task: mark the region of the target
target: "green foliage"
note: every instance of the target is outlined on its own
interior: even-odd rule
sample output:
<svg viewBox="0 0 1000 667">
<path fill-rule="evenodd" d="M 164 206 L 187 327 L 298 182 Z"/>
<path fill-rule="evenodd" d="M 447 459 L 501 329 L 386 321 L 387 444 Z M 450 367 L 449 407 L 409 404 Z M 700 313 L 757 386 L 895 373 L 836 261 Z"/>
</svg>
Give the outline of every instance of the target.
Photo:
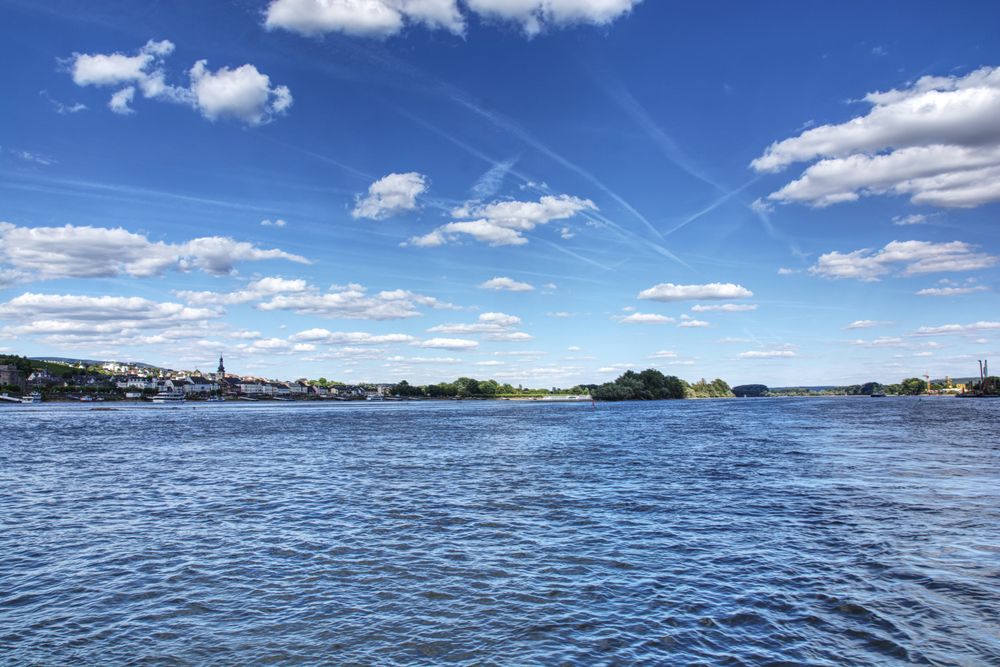
<svg viewBox="0 0 1000 667">
<path fill-rule="evenodd" d="M 686 391 L 686 397 L 693 398 L 726 398 L 733 397 L 734 394 L 727 383 L 720 379 L 716 379 L 711 382 L 706 382 L 703 378 L 700 381 L 689 386 Z"/>
<path fill-rule="evenodd" d="M 623 374 L 613 382 L 606 383 L 595 388 L 591 393 L 594 399 L 608 401 L 637 400 L 680 399 L 685 397 L 688 387 L 683 381 L 674 376 L 667 376 L 655 369 L 648 369 L 639 373 L 630 370 Z"/>
<path fill-rule="evenodd" d="M 764 397 L 769 395 L 769 390 L 766 385 L 758 384 L 750 384 L 733 387 L 731 391 L 737 397 Z"/>
<path fill-rule="evenodd" d="M 927 382 L 919 378 L 907 378 L 900 383 L 898 393 L 902 395 L 918 395 L 926 393 L 927 389 Z"/>
</svg>

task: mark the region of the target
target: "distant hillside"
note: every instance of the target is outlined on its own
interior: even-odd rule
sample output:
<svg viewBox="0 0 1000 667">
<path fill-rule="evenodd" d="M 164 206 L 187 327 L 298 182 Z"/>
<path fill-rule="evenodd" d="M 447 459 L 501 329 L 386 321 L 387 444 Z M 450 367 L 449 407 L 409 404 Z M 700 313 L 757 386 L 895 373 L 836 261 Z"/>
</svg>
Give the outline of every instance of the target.
<svg viewBox="0 0 1000 667">
<path fill-rule="evenodd" d="M 52 363 L 72 365 L 81 364 L 88 366 L 99 366 L 109 362 L 105 360 L 78 359 L 61 357 L 30 357 L 30 361 L 48 362 Z M 158 370 L 160 367 L 150 364 L 134 361 L 129 361 L 125 362 L 115 362 L 141 368 L 154 369 Z"/>
</svg>

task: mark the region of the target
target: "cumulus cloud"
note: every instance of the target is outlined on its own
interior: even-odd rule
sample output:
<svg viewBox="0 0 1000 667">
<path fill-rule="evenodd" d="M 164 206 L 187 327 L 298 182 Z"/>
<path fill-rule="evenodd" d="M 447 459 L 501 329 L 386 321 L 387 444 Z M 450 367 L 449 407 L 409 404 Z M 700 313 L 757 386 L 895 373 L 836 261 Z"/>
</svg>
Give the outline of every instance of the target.
<svg viewBox="0 0 1000 667">
<path fill-rule="evenodd" d="M 673 322 L 674 318 L 658 314 L 650 313 L 634 312 L 626 316 L 619 316 L 615 318 L 621 323 L 626 324 L 661 324 Z"/>
<path fill-rule="evenodd" d="M 254 65 L 247 64 L 234 68 L 223 67 L 213 72 L 207 68 L 207 60 L 199 60 L 189 71 L 191 83 L 190 89 L 193 103 L 205 118 L 212 120 L 229 117 L 241 120 L 251 125 L 259 125 L 269 121 L 275 116 L 285 113 L 294 101 L 288 86 L 271 86 L 270 77 L 258 71 Z"/>
<path fill-rule="evenodd" d="M 972 334 L 984 331 L 1000 330 L 1000 322 L 992 321 L 980 321 L 975 323 L 965 324 L 949 324 L 932 327 L 921 327 L 913 334 L 920 336 L 951 335 L 962 334 Z"/>
<path fill-rule="evenodd" d="M 455 309 L 453 305 L 431 297 L 400 289 L 369 294 L 364 286 L 356 284 L 350 284 L 345 286 L 333 286 L 328 292 L 309 291 L 290 294 L 278 294 L 259 304 L 257 308 L 265 311 L 286 310 L 301 314 L 316 315 L 331 318 L 377 320 L 404 319 L 420 316 L 420 306 L 435 309 Z"/>
<path fill-rule="evenodd" d="M 40 280 L 66 278 L 109 277 L 120 275 L 147 277 L 161 274 L 169 270 L 182 271 L 197 269 L 213 275 L 231 274 L 239 262 L 271 260 L 279 259 L 304 264 L 311 263 L 306 258 L 277 249 L 263 249 L 247 242 L 242 242 L 226 237 L 203 237 L 177 244 L 151 241 L 145 236 L 122 229 L 66 225 L 62 227 L 22 227 L 0 221 L 0 270 L 4 264 L 21 273 L 24 279 Z"/>
<path fill-rule="evenodd" d="M 368 189 L 368 195 L 363 198 L 359 196 L 351 215 L 355 218 L 364 218 L 379 220 L 413 210 L 417 208 L 417 197 L 427 190 L 427 177 L 416 172 L 391 173 L 372 183 Z"/>
<path fill-rule="evenodd" d="M 916 295 L 923 296 L 928 296 L 943 297 L 965 295 L 988 291 L 987 287 L 980 285 L 976 286 L 952 287 L 927 288 L 916 291 Z"/>
<path fill-rule="evenodd" d="M 526 35 L 535 36 L 549 26 L 560 27 L 576 24 L 607 25 L 628 12 L 642 0 L 465 0 L 460 7 L 458 0 L 272 0 L 266 11 L 265 26 L 270 29 L 280 28 L 310 36 L 334 32 L 357 36 L 383 38 L 397 34 L 408 25 L 422 25 L 431 29 L 443 29 L 458 35 L 464 34 L 467 19 L 463 9 L 484 19 L 511 22 L 520 26 Z"/>
<path fill-rule="evenodd" d="M 494 277 L 476 286 L 481 289 L 488 289 L 498 291 L 507 291 L 518 292 L 531 291 L 535 289 L 531 284 L 524 282 L 517 281 L 508 277 Z"/>
<path fill-rule="evenodd" d="M 526 342 L 534 339 L 531 335 L 515 329 L 522 323 L 519 317 L 499 312 L 487 312 L 481 314 L 476 322 L 472 323 L 448 324 L 437 325 L 427 330 L 431 333 L 469 335 L 483 335 L 486 340 L 498 342 Z"/>
<path fill-rule="evenodd" d="M 503 313 L 497 312 L 487 312 L 480 315 L 477 322 L 464 324 L 443 324 L 432 327 L 427 331 L 433 333 L 456 334 L 472 334 L 495 333 L 506 331 L 521 324 L 521 318 Z"/>
<path fill-rule="evenodd" d="M 843 328 L 849 330 L 872 328 L 888 324 L 891 322 L 869 320 L 857 320 L 852 322 Z"/>
<path fill-rule="evenodd" d="M 264 277 L 250 282 L 244 289 L 226 293 L 206 291 L 179 291 L 175 294 L 187 303 L 197 305 L 233 305 L 259 301 L 277 294 L 306 292 L 312 289 L 304 279 L 286 279 L 279 277 Z"/>
<path fill-rule="evenodd" d="M 795 351 L 782 349 L 783 350 L 754 350 L 743 352 L 737 356 L 741 359 L 766 359 L 789 358 L 796 357 Z"/>
<path fill-rule="evenodd" d="M 818 207 L 880 194 L 909 196 L 913 203 L 947 207 L 972 207 L 1000 200 L 1000 67 L 985 67 L 963 76 L 926 76 L 901 89 L 870 93 L 863 98 L 871 106 L 868 113 L 844 123 L 819 126 L 769 146 L 763 155 L 752 162 L 753 169 L 762 172 L 778 171 L 793 163 L 817 160 L 796 179 L 767 197 L 773 202 L 804 202 Z"/>
<path fill-rule="evenodd" d="M 415 338 L 411 335 L 395 333 L 389 334 L 373 334 L 365 332 L 348 332 L 332 331 L 322 328 L 314 328 L 300 332 L 289 337 L 290 341 L 296 342 L 319 343 L 335 345 L 377 345 L 407 343 L 413 342 Z"/>
<path fill-rule="evenodd" d="M 453 350 L 453 351 L 474 349 L 480 346 L 478 342 L 473 340 L 457 338 L 432 338 L 422 341 L 418 341 L 411 344 L 415 346 L 430 349 L 436 349 Z"/>
<path fill-rule="evenodd" d="M 710 323 L 706 321 L 694 319 L 686 319 L 677 325 L 681 328 L 705 328 L 710 326 Z"/>
<path fill-rule="evenodd" d="M 199 60 L 188 71 L 189 82 L 187 86 L 168 84 L 166 80 L 165 60 L 174 51 L 175 45 L 168 40 L 158 41 L 150 40 L 132 56 L 117 52 L 109 54 L 88 54 L 74 53 L 68 60 L 68 67 L 74 82 L 79 86 L 118 87 L 107 104 L 112 111 L 119 114 L 130 114 L 134 112 L 132 104 L 138 91 L 145 98 L 186 105 L 198 111 L 207 119 L 234 118 L 251 125 L 260 125 L 287 111 L 293 101 L 290 90 L 284 85 L 271 86 L 270 76 L 262 73 L 252 64 L 245 64 L 234 68 L 222 67 L 214 71 L 209 69 L 206 60 Z"/>
<path fill-rule="evenodd" d="M 755 304 L 720 304 L 710 305 L 698 304 L 691 307 L 692 312 L 745 312 L 757 310 L 758 306 Z"/>
<path fill-rule="evenodd" d="M 138 344 L 155 342 L 163 337 L 187 335 L 190 331 L 205 327 L 208 321 L 221 317 L 222 312 L 215 309 L 195 308 L 176 303 L 158 302 L 138 297 L 39 294 L 28 292 L 0 305 L 0 319 L 13 323 L 0 330 L 0 336 L 42 336 L 47 342 L 58 344 L 88 343 L 122 341 Z"/>
<path fill-rule="evenodd" d="M 958 241 L 939 243 L 920 241 L 892 241 L 880 250 L 863 249 L 847 253 L 835 251 L 821 255 L 815 265 L 808 270 L 811 274 L 829 278 L 852 278 L 864 281 L 876 281 L 887 275 L 911 276 L 937 272 L 966 271 L 982 269 L 995 265 L 1000 258 L 976 251 L 973 245 Z"/>
<path fill-rule="evenodd" d="M 596 205 L 590 200 L 567 195 L 544 195 L 537 201 L 497 201 L 487 204 L 470 204 L 454 209 L 451 214 L 455 221 L 441 226 L 427 234 L 409 239 L 408 244 L 420 247 L 433 247 L 456 241 L 465 235 L 479 242 L 495 246 L 528 244 L 528 239 L 522 234 L 552 221 L 568 219 L 583 211 L 597 210 Z"/>
<path fill-rule="evenodd" d="M 690 300 L 726 300 L 752 297 L 754 293 L 740 285 L 729 283 L 718 283 L 683 285 L 676 285 L 672 283 L 661 283 L 640 292 L 637 298 L 667 302 Z"/>
</svg>

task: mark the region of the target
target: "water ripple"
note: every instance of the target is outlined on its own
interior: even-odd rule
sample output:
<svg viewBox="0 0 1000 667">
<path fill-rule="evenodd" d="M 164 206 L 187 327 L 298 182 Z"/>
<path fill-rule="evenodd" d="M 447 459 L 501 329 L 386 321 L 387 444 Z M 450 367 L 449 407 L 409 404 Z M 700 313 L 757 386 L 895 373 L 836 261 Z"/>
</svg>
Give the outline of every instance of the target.
<svg viewBox="0 0 1000 667">
<path fill-rule="evenodd" d="M 1000 665 L 1000 446 L 990 434 L 1000 433 L 1000 402 L 948 400 L 783 399 L 610 405 L 428 404 L 137 407 L 96 413 L 78 406 L 4 407 L 0 418 L 0 664 L 433 664 L 867 664 Z"/>
</svg>

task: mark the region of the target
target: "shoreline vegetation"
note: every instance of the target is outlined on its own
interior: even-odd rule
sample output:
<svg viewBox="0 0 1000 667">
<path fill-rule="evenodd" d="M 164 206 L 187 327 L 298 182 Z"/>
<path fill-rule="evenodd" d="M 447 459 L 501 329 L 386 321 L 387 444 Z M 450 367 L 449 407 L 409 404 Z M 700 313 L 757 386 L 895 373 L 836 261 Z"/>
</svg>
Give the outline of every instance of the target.
<svg viewBox="0 0 1000 667">
<path fill-rule="evenodd" d="M 722 398 L 920 395 L 993 395 L 1000 384 L 995 377 L 979 382 L 974 378 L 947 379 L 928 382 L 919 378 L 907 378 L 896 384 L 867 383 L 847 386 L 771 387 L 762 384 L 730 385 L 722 379 L 689 382 L 652 368 L 641 371 L 626 371 L 613 381 L 600 384 L 582 384 L 567 388 L 532 388 L 466 377 L 434 384 L 414 385 L 405 380 L 392 384 L 370 384 L 350 385 L 321 378 L 314 380 L 301 379 L 289 383 L 252 377 L 204 375 L 197 372 L 172 371 L 141 364 L 130 365 L 125 376 L 112 369 L 123 365 L 112 362 L 79 362 L 31 359 L 10 355 L 0 355 L 0 400 L 0 404 L 18 402 L 20 397 L 37 391 L 46 402 L 151 400 L 167 384 L 171 390 L 192 378 L 211 378 L 210 390 L 204 391 L 205 382 L 194 383 L 202 389 L 185 393 L 185 398 L 194 401 L 220 397 L 243 400 L 305 401 L 310 400 L 504 400 L 557 402 L 564 401 L 600 401 L 604 402 Z M 267 385 L 277 393 L 246 393 L 251 382 Z M 130 389 L 129 381 L 139 377 L 160 388 Z"/>
</svg>

